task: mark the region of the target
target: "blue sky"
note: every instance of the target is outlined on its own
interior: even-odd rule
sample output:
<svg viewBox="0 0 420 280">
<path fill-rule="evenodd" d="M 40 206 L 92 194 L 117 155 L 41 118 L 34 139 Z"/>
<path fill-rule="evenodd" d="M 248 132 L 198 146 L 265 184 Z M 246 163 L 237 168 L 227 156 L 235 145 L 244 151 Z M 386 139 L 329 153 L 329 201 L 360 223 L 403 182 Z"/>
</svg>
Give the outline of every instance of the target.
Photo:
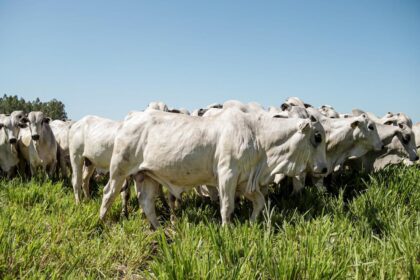
<svg viewBox="0 0 420 280">
<path fill-rule="evenodd" d="M 43 100 L 55 98 L 63 101 L 71 118 L 78 119 L 89 113 L 121 120 L 129 110 L 143 109 L 150 101 L 160 100 L 172 107 L 198 108 L 214 102 L 236 99 L 244 102 L 255 101 L 265 105 L 280 105 L 287 96 L 297 96 L 314 105 L 330 104 L 343 113 L 357 107 L 382 115 L 388 111 L 405 111 L 416 121 L 420 121 L 420 0 L 392 1 L 298 1 L 32 1 L 0 1 L 0 93 L 15 94 L 28 99 L 39 97 Z"/>
</svg>

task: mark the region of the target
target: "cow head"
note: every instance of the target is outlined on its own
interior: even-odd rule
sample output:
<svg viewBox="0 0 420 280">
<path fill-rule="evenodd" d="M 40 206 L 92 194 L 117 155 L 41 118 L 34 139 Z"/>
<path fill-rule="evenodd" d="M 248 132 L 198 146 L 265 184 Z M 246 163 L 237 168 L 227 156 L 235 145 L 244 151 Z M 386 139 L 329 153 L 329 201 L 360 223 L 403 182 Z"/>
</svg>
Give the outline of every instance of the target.
<svg viewBox="0 0 420 280">
<path fill-rule="evenodd" d="M 4 129 L 5 135 L 6 133 L 7 140 L 9 143 L 15 145 L 17 142 L 19 131 L 21 127 L 25 127 L 27 119 L 23 111 L 14 111 L 11 115 L 5 116 L 1 119 L 0 128 Z"/>
<path fill-rule="evenodd" d="M 340 118 L 340 116 L 336 110 L 331 106 L 327 105 L 322 105 L 319 110 L 321 114 L 322 114 L 327 117 L 332 118 Z"/>
<path fill-rule="evenodd" d="M 294 160 L 296 164 L 303 163 L 305 170 L 309 171 L 315 175 L 326 175 L 328 172 L 326 157 L 326 144 L 325 140 L 326 138 L 325 131 L 323 127 L 319 121 L 311 115 L 309 119 L 299 119 L 298 124 L 298 131 L 297 135 L 301 136 L 294 139 L 298 139 L 298 142 L 292 143 L 291 142 L 291 146 L 298 147 L 296 151 L 296 156 Z"/>
<path fill-rule="evenodd" d="M 408 156 L 411 161 L 415 161 L 420 160 L 417 153 L 417 149 L 416 145 L 415 136 L 411 128 L 404 122 L 399 122 L 398 127 L 399 129 L 397 133 L 397 138 L 394 138 L 391 143 L 389 148 L 398 152 L 402 157 Z"/>
<path fill-rule="evenodd" d="M 30 131 L 32 140 L 37 141 L 39 141 L 43 136 L 44 127 L 49 125 L 50 119 L 50 118 L 44 116 L 43 112 L 37 111 L 35 112 L 31 112 L 28 114 L 29 126 Z"/>
<path fill-rule="evenodd" d="M 364 150 L 369 151 L 371 150 L 380 151 L 384 148 L 384 146 L 378 134 L 377 128 L 375 122 L 370 119 L 364 114 L 363 114 L 358 117 L 353 118 L 350 124 L 353 130 L 353 139 L 358 140 L 358 142 Z"/>
</svg>

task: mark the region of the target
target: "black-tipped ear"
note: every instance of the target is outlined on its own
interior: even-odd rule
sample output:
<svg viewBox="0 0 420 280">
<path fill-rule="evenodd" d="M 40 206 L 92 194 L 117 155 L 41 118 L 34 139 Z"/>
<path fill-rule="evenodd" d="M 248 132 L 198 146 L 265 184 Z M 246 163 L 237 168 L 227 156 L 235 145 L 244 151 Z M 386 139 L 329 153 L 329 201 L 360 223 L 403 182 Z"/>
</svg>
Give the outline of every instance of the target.
<svg viewBox="0 0 420 280">
<path fill-rule="evenodd" d="M 180 114 L 181 113 L 180 110 L 176 109 L 171 109 L 173 110 L 169 110 L 169 112 L 174 113 Z"/>
<path fill-rule="evenodd" d="M 204 109 L 202 108 L 198 110 L 198 116 L 200 116 L 200 117 L 204 115 L 207 110 L 208 109 Z"/>
<path fill-rule="evenodd" d="M 0 123 L 0 128 L 1 130 L 4 126 L 4 124 Z"/>
<path fill-rule="evenodd" d="M 318 120 L 312 115 L 311 114 L 310 119 L 312 122 L 317 122 Z"/>
<path fill-rule="evenodd" d="M 393 123 L 393 121 L 387 121 L 383 124 L 388 125 L 392 125 Z"/>
<path fill-rule="evenodd" d="M 274 115 L 273 118 L 289 118 L 286 116 L 278 115 Z"/>
<path fill-rule="evenodd" d="M 359 125 L 359 121 L 357 120 L 351 123 L 351 127 L 354 129 Z"/>
<path fill-rule="evenodd" d="M 291 105 L 286 103 L 283 103 L 281 106 L 281 110 L 284 111 L 289 111 L 291 107 Z"/>
<path fill-rule="evenodd" d="M 23 123 L 28 123 L 29 121 L 30 120 L 26 117 L 22 117 L 24 118 L 21 118 L 20 122 Z"/>
<path fill-rule="evenodd" d="M 314 107 L 310 104 L 304 103 L 304 107 L 307 108 L 311 108 Z"/>
<path fill-rule="evenodd" d="M 27 128 L 27 124 L 25 123 L 18 123 L 18 127 L 21 128 Z"/>
<path fill-rule="evenodd" d="M 42 120 L 42 123 L 46 123 L 49 124 L 51 120 L 50 118 L 46 117 Z"/>
</svg>

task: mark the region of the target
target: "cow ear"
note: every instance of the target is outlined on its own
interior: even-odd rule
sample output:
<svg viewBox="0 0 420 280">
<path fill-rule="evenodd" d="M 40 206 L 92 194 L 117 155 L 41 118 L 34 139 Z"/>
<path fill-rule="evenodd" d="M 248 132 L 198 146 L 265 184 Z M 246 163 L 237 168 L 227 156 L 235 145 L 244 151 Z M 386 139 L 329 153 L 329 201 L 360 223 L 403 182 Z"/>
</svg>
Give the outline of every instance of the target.
<svg viewBox="0 0 420 280">
<path fill-rule="evenodd" d="M 281 106 L 281 110 L 284 111 L 289 111 L 291 109 L 291 105 L 286 103 L 283 103 Z"/>
<path fill-rule="evenodd" d="M 42 123 L 47 123 L 48 125 L 51 119 L 47 117 L 45 117 L 42 121 Z"/>
<path fill-rule="evenodd" d="M 309 104 L 305 103 L 304 102 L 304 107 L 307 108 L 312 108 L 313 106 Z"/>
<path fill-rule="evenodd" d="M 20 122 L 19 124 L 18 122 L 18 127 L 21 128 L 27 128 L 27 124 L 25 123 Z"/>
<path fill-rule="evenodd" d="M 4 124 L 2 123 L 0 123 L 0 128 L 1 130 L 4 126 Z"/>
<path fill-rule="evenodd" d="M 389 120 L 385 122 L 384 125 L 392 125 L 393 123 L 393 121 Z"/>
<path fill-rule="evenodd" d="M 355 120 L 357 121 L 353 121 L 351 124 L 351 126 L 354 130 L 359 124 L 359 120 Z"/>
<path fill-rule="evenodd" d="M 24 118 L 21 118 L 20 123 L 28 123 L 29 121 L 30 120 L 26 117 L 22 117 Z"/>
<path fill-rule="evenodd" d="M 287 116 L 279 115 L 274 115 L 273 118 L 289 118 Z"/>
<path fill-rule="evenodd" d="M 298 124 L 298 127 L 299 131 L 304 132 L 308 129 L 309 129 L 310 125 L 310 121 L 307 119 L 303 119 L 305 120 L 301 120 Z"/>
<path fill-rule="evenodd" d="M 318 120 L 312 115 L 311 114 L 310 119 L 312 122 L 317 122 Z"/>
</svg>

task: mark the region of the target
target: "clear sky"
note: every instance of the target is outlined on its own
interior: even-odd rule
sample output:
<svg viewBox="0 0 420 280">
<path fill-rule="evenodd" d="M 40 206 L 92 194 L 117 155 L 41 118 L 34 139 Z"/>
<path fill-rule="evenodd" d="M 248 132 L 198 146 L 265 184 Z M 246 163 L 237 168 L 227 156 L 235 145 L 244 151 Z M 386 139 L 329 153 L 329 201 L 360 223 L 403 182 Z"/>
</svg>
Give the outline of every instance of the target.
<svg viewBox="0 0 420 280">
<path fill-rule="evenodd" d="M 358 107 L 381 115 L 388 111 L 405 111 L 416 121 L 420 121 L 420 0 L 390 1 L 386 0 L 290 1 L 80 1 L 6 1 L 0 0 L 0 94 L 6 93 L 32 99 L 39 97 L 44 101 L 56 98 L 63 101 L 71 118 L 78 119 L 87 114 L 93 114 L 121 120 L 128 111 L 142 109 L 151 101 L 163 101 L 171 107 L 199 108 L 211 103 L 234 99 L 244 102 L 255 101 L 265 106 L 274 105 L 279 106 L 286 97 L 297 96 L 314 105 L 330 104 L 342 113 Z"/>
</svg>

